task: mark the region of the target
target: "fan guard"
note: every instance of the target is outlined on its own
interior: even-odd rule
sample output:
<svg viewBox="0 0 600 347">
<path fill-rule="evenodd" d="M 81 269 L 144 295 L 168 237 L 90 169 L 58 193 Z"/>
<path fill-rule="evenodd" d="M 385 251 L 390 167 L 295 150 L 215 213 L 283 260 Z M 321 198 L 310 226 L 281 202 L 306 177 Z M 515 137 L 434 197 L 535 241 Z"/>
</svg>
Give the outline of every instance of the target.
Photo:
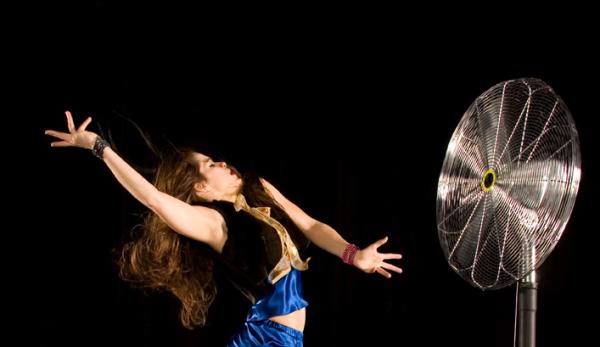
<svg viewBox="0 0 600 347">
<path fill-rule="evenodd" d="M 542 79 L 526 78 L 502 82 L 488 89 L 473 102 L 463 116 L 453 134 L 447 149 L 438 184 L 436 209 L 438 234 L 444 254 L 451 268 L 472 285 L 481 289 L 499 289 L 523 278 L 542 264 L 559 240 L 572 211 L 580 180 L 581 164 L 578 133 L 571 115 L 562 99 Z"/>
</svg>

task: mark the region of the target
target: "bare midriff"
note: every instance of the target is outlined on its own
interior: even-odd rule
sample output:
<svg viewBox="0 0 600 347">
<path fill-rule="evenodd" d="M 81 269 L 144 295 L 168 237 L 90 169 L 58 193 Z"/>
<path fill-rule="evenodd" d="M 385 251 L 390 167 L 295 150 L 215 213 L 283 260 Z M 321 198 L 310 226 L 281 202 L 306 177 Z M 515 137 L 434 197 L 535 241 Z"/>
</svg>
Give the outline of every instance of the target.
<svg viewBox="0 0 600 347">
<path fill-rule="evenodd" d="M 302 332 L 304 328 L 305 324 L 306 316 L 306 310 L 307 309 L 303 308 L 295 311 L 285 315 L 274 316 L 268 319 L 278 323 Z"/>
</svg>

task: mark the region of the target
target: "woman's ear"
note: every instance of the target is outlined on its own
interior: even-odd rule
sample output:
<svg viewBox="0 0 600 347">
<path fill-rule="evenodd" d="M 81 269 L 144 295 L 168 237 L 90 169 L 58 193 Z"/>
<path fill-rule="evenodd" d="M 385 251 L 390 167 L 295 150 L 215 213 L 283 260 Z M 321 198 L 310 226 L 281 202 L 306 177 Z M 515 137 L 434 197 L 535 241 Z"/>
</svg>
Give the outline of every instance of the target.
<svg viewBox="0 0 600 347">
<path fill-rule="evenodd" d="M 208 195 L 209 197 L 210 188 L 206 182 L 199 182 L 194 184 L 194 188 L 196 196 L 202 200 L 209 200 Z"/>
<path fill-rule="evenodd" d="M 203 182 L 198 182 L 194 184 L 194 188 L 197 193 L 203 193 L 207 191 L 208 191 L 208 186 L 206 182 L 202 181 Z"/>
</svg>

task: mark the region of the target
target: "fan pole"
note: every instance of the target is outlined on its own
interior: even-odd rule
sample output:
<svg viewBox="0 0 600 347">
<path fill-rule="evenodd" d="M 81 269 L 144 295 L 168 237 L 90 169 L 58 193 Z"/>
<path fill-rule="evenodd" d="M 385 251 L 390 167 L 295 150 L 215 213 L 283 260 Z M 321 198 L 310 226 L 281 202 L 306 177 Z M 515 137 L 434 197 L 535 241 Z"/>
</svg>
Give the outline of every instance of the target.
<svg viewBox="0 0 600 347">
<path fill-rule="evenodd" d="M 536 322 L 537 300 L 537 285 L 536 270 L 532 270 L 526 277 L 519 281 L 518 300 L 518 347 L 536 347 Z"/>
</svg>

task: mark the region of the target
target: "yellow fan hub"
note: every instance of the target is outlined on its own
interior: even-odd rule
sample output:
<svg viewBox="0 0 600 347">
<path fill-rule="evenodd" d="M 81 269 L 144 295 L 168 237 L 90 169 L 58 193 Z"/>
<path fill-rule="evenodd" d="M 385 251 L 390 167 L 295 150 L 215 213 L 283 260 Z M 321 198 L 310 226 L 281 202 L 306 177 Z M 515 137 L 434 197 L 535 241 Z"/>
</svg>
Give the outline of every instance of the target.
<svg viewBox="0 0 600 347">
<path fill-rule="evenodd" d="M 481 185 L 483 190 L 486 192 L 490 191 L 493 187 L 495 183 L 497 177 L 495 171 L 492 169 L 488 169 L 484 174 L 482 178 Z"/>
</svg>

